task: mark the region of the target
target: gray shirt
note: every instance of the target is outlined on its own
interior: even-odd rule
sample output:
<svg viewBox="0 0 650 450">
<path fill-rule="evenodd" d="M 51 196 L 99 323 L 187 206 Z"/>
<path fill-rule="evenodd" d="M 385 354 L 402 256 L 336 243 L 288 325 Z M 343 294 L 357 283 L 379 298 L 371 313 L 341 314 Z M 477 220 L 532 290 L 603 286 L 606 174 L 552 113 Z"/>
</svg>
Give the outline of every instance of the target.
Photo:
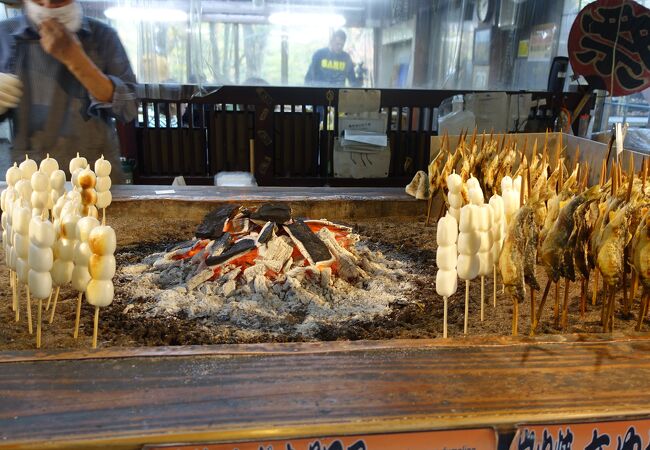
<svg viewBox="0 0 650 450">
<path fill-rule="evenodd" d="M 18 107 L 5 114 L 13 121 L 13 131 L 12 160 L 21 162 L 27 153 L 32 159 L 39 161 L 48 153 L 59 161 L 62 168 L 67 169 L 68 162 L 78 152 L 91 163 L 103 154 L 112 163 L 113 171 L 111 176 L 114 183 L 122 183 L 123 177 L 119 161 L 119 148 L 114 119 L 129 122 L 137 116 L 135 78 L 124 49 L 116 32 L 110 27 L 94 19 L 84 17 L 82 26 L 77 35 L 87 55 L 103 73 L 109 77 L 115 87 L 112 103 L 105 103 L 95 100 L 84 87 L 65 66 L 42 49 L 36 29 L 24 15 L 0 22 L 0 72 L 16 74 L 23 83 L 23 96 Z"/>
</svg>

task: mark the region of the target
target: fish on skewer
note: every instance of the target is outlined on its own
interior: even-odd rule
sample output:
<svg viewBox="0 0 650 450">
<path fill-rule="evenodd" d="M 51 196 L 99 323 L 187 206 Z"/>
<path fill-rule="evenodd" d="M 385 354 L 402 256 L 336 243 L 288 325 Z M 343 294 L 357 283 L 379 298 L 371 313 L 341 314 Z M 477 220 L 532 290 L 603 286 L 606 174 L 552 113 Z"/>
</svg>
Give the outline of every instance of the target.
<svg viewBox="0 0 650 450">
<path fill-rule="evenodd" d="M 511 295 L 519 301 L 523 301 L 525 296 L 525 284 L 529 284 L 534 290 L 540 290 L 535 274 L 535 265 L 537 257 L 537 227 L 534 220 L 534 211 L 530 205 L 524 205 L 516 214 L 509 226 L 508 230 L 499 259 L 499 268 L 505 285 Z"/>
<path fill-rule="evenodd" d="M 541 246 L 540 257 L 549 277 L 556 283 L 561 276 L 575 282 L 575 268 L 573 260 L 573 253 L 576 242 L 572 245 L 570 241 L 575 225 L 574 214 L 577 208 L 587 201 L 594 200 L 599 195 L 599 186 L 594 186 L 581 194 L 574 197 L 563 206 L 559 212 L 557 218 Z"/>
</svg>

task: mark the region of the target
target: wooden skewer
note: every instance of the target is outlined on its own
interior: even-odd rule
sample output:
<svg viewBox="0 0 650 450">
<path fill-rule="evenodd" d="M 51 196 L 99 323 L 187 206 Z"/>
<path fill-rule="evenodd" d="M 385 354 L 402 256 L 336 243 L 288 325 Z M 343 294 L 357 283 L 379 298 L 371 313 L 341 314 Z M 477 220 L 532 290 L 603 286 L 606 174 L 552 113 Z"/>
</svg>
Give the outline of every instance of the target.
<svg viewBox="0 0 650 450">
<path fill-rule="evenodd" d="M 601 169 L 600 180 L 599 185 L 602 187 L 605 181 L 607 170 L 607 166 L 606 161 L 603 160 L 602 162 Z"/>
<path fill-rule="evenodd" d="M 29 285 L 26 285 L 27 310 L 28 328 L 28 330 L 29 334 L 33 334 L 32 318 L 31 311 L 31 302 Z"/>
<path fill-rule="evenodd" d="M 48 301 L 45 308 L 46 311 L 49 310 L 50 305 L 52 297 L 53 291 L 51 291 L 50 294 Z"/>
<path fill-rule="evenodd" d="M 41 348 L 41 341 L 42 319 L 42 299 L 38 299 L 38 315 L 37 330 L 36 343 L 37 348 Z"/>
<path fill-rule="evenodd" d="M 628 183 L 627 200 L 628 204 L 630 202 L 632 190 L 635 171 L 634 170 L 634 155 L 632 152 L 630 155 L 628 174 Z"/>
<path fill-rule="evenodd" d="M 615 305 L 615 287 L 612 286 L 610 289 L 610 296 L 611 296 L 609 305 L 608 320 L 608 331 L 611 332 L 613 331 L 614 321 Z"/>
<path fill-rule="evenodd" d="M 642 184 L 642 192 L 645 196 L 645 187 L 647 174 L 648 162 L 644 157 L 643 161 L 643 165 Z"/>
<path fill-rule="evenodd" d="M 562 329 L 566 329 L 568 325 L 568 307 L 569 293 L 570 283 L 569 279 L 565 279 L 565 283 L 564 300 L 562 316 Z"/>
<path fill-rule="evenodd" d="M 642 326 L 643 321 L 645 317 L 648 305 L 648 301 L 649 297 L 648 294 L 644 294 L 641 301 L 640 306 L 636 329 L 636 331 L 640 331 Z"/>
<path fill-rule="evenodd" d="M 93 349 L 97 348 L 98 323 L 99 317 L 99 306 L 95 306 L 94 321 L 93 333 L 92 346 Z"/>
<path fill-rule="evenodd" d="M 497 290 L 497 278 L 496 265 L 497 264 L 493 265 L 493 307 L 496 308 Z"/>
<path fill-rule="evenodd" d="M 106 208 L 102 208 L 102 226 L 105 226 L 106 220 Z"/>
<path fill-rule="evenodd" d="M 18 305 L 17 286 L 18 282 L 17 279 L 17 275 L 15 271 L 12 271 L 11 275 L 13 279 L 12 292 L 12 306 L 14 313 L 18 308 L 17 303 Z"/>
<path fill-rule="evenodd" d="M 81 307 L 82 297 L 83 293 L 81 291 L 78 295 L 77 302 L 76 313 L 75 326 L 73 335 L 74 339 L 78 338 L 79 325 L 80 321 L 80 317 Z"/>
<path fill-rule="evenodd" d="M 544 150 L 543 150 L 545 154 L 547 153 L 548 143 L 548 127 L 545 132 L 544 145 Z"/>
<path fill-rule="evenodd" d="M 534 335 L 534 325 L 536 321 L 535 313 L 535 290 L 531 288 L 531 295 L 530 293 L 531 301 L 531 335 Z"/>
<path fill-rule="evenodd" d="M 580 148 L 578 144 L 576 147 L 576 151 L 574 163 L 574 171 L 575 169 L 575 168 L 579 167 L 580 157 Z"/>
<path fill-rule="evenodd" d="M 482 274 L 481 277 L 481 322 L 483 322 L 483 303 L 485 303 L 485 278 Z"/>
<path fill-rule="evenodd" d="M 16 298 L 15 319 L 16 323 L 20 321 L 20 305 L 19 303 L 20 283 L 17 279 L 16 282 L 16 294 L 15 292 Z"/>
<path fill-rule="evenodd" d="M 588 282 L 588 278 L 583 278 L 581 281 L 581 287 L 580 306 L 580 310 L 581 318 L 584 319 L 586 311 L 586 299 Z"/>
<path fill-rule="evenodd" d="M 56 289 L 54 301 L 52 308 L 50 317 L 49 321 L 50 325 L 53 321 L 56 309 L 58 298 L 59 298 L 60 288 L 61 287 L 57 286 Z"/>
<path fill-rule="evenodd" d="M 466 280 L 466 285 L 465 302 L 464 323 L 464 334 L 467 335 L 468 329 L 468 316 L 469 300 L 470 280 Z"/>
<path fill-rule="evenodd" d="M 519 304 L 518 300 L 515 295 L 514 297 L 513 295 L 513 308 L 512 329 L 512 335 L 517 337 L 518 333 L 518 314 Z"/>
<path fill-rule="evenodd" d="M 448 318 L 448 299 L 447 297 L 443 297 L 444 305 L 444 313 L 443 334 L 443 338 L 447 338 L 448 334 L 448 324 L 447 326 Z"/>
<path fill-rule="evenodd" d="M 606 313 L 608 312 L 609 308 L 609 297 L 607 287 L 603 279 L 604 288 L 603 286 L 603 289 L 604 297 L 601 303 L 601 323 L 603 327 L 603 332 L 606 332 L 607 328 Z"/>
<path fill-rule="evenodd" d="M 554 321 L 555 327 L 559 327 L 560 312 L 559 311 L 560 300 L 559 299 L 559 279 L 558 282 L 555 282 L 555 300 L 554 317 Z"/>
<path fill-rule="evenodd" d="M 550 291 L 551 283 L 552 285 L 552 281 L 553 280 L 549 279 L 545 287 L 535 318 L 535 320 L 533 328 L 533 334 L 536 329 L 540 321 L 540 320 L 546 300 Z"/>
<path fill-rule="evenodd" d="M 638 288 L 639 279 L 638 274 L 634 269 L 633 267 L 632 276 L 632 285 L 630 297 L 630 304 L 634 304 L 634 298 L 636 297 L 636 293 Z"/>
</svg>

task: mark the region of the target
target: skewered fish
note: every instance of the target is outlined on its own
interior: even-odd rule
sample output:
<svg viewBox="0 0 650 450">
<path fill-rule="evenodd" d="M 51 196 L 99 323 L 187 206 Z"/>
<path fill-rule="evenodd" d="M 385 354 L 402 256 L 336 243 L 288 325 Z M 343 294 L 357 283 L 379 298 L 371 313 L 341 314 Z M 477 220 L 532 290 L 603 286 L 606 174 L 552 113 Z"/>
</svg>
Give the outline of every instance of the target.
<svg viewBox="0 0 650 450">
<path fill-rule="evenodd" d="M 565 277 L 571 281 L 575 281 L 575 269 L 573 259 L 573 253 L 576 242 L 569 241 L 574 229 L 574 214 L 577 208 L 585 202 L 597 198 L 599 191 L 599 186 L 594 186 L 581 194 L 576 196 L 563 206 L 559 212 L 557 219 L 551 228 L 542 245 L 540 256 L 548 275 L 554 282 L 558 281 L 560 277 Z"/>
<path fill-rule="evenodd" d="M 534 221 L 533 207 L 526 205 L 519 210 L 510 224 L 499 259 L 499 267 L 504 283 L 510 294 L 522 302 L 525 295 L 525 284 L 529 284 L 533 289 L 538 290 L 539 286 L 535 274 L 535 267 L 537 248 L 537 228 Z"/>
<path fill-rule="evenodd" d="M 650 291 L 650 213 L 646 213 L 641 222 L 632 240 L 632 262 L 642 284 L 646 291 Z"/>
</svg>

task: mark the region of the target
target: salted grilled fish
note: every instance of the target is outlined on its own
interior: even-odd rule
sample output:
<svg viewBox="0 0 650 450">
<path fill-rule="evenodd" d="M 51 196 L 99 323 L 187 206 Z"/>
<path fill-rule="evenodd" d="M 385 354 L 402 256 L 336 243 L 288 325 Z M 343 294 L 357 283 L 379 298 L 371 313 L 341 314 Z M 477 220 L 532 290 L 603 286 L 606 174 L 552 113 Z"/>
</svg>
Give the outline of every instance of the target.
<svg viewBox="0 0 650 450">
<path fill-rule="evenodd" d="M 573 259 L 573 254 L 576 243 L 575 240 L 577 236 L 574 236 L 574 242 L 570 241 L 575 225 L 574 214 L 578 207 L 587 201 L 595 199 L 598 195 L 599 191 L 599 186 L 595 186 L 581 194 L 576 196 L 563 206 L 559 212 L 557 219 L 551 228 L 542 245 L 540 256 L 548 275 L 554 282 L 558 281 L 560 277 L 565 277 L 571 281 L 575 281 L 575 271 Z"/>
<path fill-rule="evenodd" d="M 591 235 L 594 229 L 594 225 L 598 217 L 598 204 L 596 200 L 592 200 L 584 203 L 577 208 L 574 214 L 574 229 L 570 241 L 576 242 L 575 246 L 573 256 L 575 266 L 583 279 L 588 279 L 593 268 L 591 265 L 589 256 L 590 252 L 589 244 Z"/>
<path fill-rule="evenodd" d="M 519 209 L 509 227 L 499 259 L 499 268 L 505 285 L 511 295 L 521 301 L 525 298 L 525 284 L 529 284 L 532 289 L 539 290 L 539 285 L 535 276 L 535 268 L 537 248 L 537 228 L 534 221 L 534 214 L 532 206 L 526 205 Z"/>
<path fill-rule="evenodd" d="M 650 213 L 646 213 L 633 237 L 631 245 L 632 249 L 632 263 L 636 271 L 643 286 L 646 291 L 650 290 Z"/>
<path fill-rule="evenodd" d="M 618 286 L 621 282 L 623 277 L 624 263 L 624 251 L 628 238 L 628 218 L 630 211 L 629 204 L 615 212 L 610 212 L 610 219 L 597 240 L 594 250 L 596 257 L 596 264 L 605 282 L 609 286 Z"/>
</svg>

